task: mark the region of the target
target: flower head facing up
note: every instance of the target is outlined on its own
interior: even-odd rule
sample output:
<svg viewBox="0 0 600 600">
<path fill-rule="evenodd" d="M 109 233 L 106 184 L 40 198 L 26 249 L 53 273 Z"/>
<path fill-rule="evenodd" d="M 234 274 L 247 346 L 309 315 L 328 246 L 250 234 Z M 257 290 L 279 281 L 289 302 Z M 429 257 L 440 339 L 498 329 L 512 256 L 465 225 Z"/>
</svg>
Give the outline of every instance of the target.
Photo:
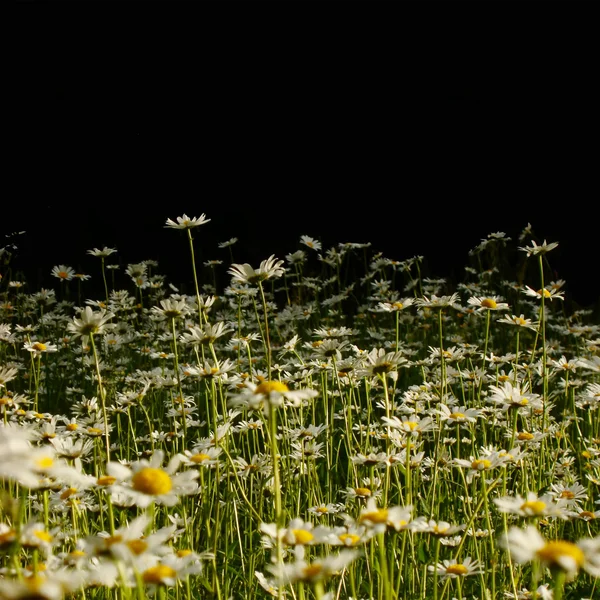
<svg viewBox="0 0 600 600">
<path fill-rule="evenodd" d="M 547 243 L 545 239 L 544 241 L 540 246 L 533 240 L 531 246 L 519 247 L 520 250 L 526 252 L 528 258 L 533 255 L 542 255 L 558 247 L 558 243 Z"/>
<path fill-rule="evenodd" d="M 435 566 L 431 565 L 428 568 L 429 572 L 435 572 L 442 577 L 442 580 L 449 578 L 460 578 L 472 575 L 477 575 L 483 573 L 482 566 L 478 560 L 472 560 L 471 557 L 466 557 L 458 563 L 457 559 L 445 560 Z"/>
<path fill-rule="evenodd" d="M 87 252 L 88 254 L 97 257 L 104 258 L 118 251 L 114 248 L 110 248 L 105 246 L 103 249 L 93 248 L 95 249 L 89 250 Z"/>
<path fill-rule="evenodd" d="M 52 270 L 51 274 L 55 277 L 62 281 L 68 281 L 72 280 L 75 275 L 75 271 L 71 267 L 63 265 L 56 265 Z"/>
<path fill-rule="evenodd" d="M 291 406 L 298 407 L 302 405 L 304 401 L 308 400 L 317 396 L 318 392 L 312 389 L 296 390 L 290 390 L 284 382 L 273 380 L 266 380 L 257 384 L 249 381 L 245 382 L 244 387 L 240 393 L 232 396 L 227 403 L 231 407 L 241 406 L 251 410 L 262 409 L 267 415 L 269 406 Z"/>
<path fill-rule="evenodd" d="M 40 356 L 41 354 L 48 353 L 57 352 L 58 349 L 56 345 L 48 342 L 33 341 L 31 342 L 26 342 L 24 345 L 24 349 L 31 353 L 35 356 Z"/>
<path fill-rule="evenodd" d="M 468 304 L 475 307 L 478 312 L 489 311 L 494 311 L 509 310 L 509 305 L 504 302 L 503 303 L 501 298 L 497 296 L 484 296 L 480 297 L 470 297 L 468 300 Z"/>
<path fill-rule="evenodd" d="M 568 580 L 573 579 L 578 573 L 581 568 L 594 577 L 600 576 L 600 537 L 580 540 L 576 543 L 564 540 L 558 540 L 546 541 L 534 526 L 529 526 L 523 530 L 513 526 L 501 540 L 501 545 L 508 550 L 515 561 L 521 563 L 537 560 L 545 567 L 564 572 Z"/>
<path fill-rule="evenodd" d="M 285 268 L 283 267 L 284 261 L 276 259 L 273 254 L 267 259 L 262 261 L 258 269 L 255 270 L 249 263 L 239 264 L 233 264 L 227 272 L 232 275 L 234 282 L 245 284 L 250 283 L 252 284 L 261 282 L 267 279 L 281 277 L 285 272 Z"/>
<path fill-rule="evenodd" d="M 128 498 L 139 507 L 144 508 L 153 503 L 169 506 L 174 506 L 179 500 L 179 496 L 195 494 L 199 486 L 195 480 L 199 475 L 198 470 L 189 470 L 177 473 L 178 469 L 182 462 L 181 457 L 177 455 L 172 458 L 166 467 L 162 467 L 164 456 L 163 451 L 157 449 L 149 460 L 143 459 L 134 463 L 129 467 L 117 462 L 109 462 L 107 466 L 108 475 L 115 477 L 117 482 L 112 486 L 112 493 L 121 494 Z"/>
<path fill-rule="evenodd" d="M 323 580 L 338 574 L 359 556 L 359 552 L 355 550 L 342 550 L 338 555 L 331 554 L 322 558 L 318 558 L 309 563 L 302 559 L 297 560 L 293 563 L 270 566 L 269 569 L 273 575 L 277 585 L 284 585 L 300 581 L 312 583 Z"/>
<path fill-rule="evenodd" d="M 176 218 L 176 222 L 168 218 L 165 225 L 166 228 L 180 229 L 184 230 L 194 228 L 204 224 L 211 220 L 206 218 L 205 214 L 203 214 L 199 217 L 190 218 L 185 213 L 181 216 Z"/>
<path fill-rule="evenodd" d="M 83 345 L 87 345 L 90 335 L 103 333 L 109 327 L 108 323 L 114 314 L 103 309 L 94 312 L 90 306 L 86 306 L 81 312 L 79 318 L 73 318 L 73 321 L 67 325 L 68 330 L 75 337 L 81 337 Z"/>
<path fill-rule="evenodd" d="M 189 314 L 190 310 L 186 302 L 185 298 L 179 299 L 168 298 L 170 299 L 160 300 L 160 307 L 156 306 L 152 307 L 152 313 L 160 319 L 175 319 Z"/>
</svg>

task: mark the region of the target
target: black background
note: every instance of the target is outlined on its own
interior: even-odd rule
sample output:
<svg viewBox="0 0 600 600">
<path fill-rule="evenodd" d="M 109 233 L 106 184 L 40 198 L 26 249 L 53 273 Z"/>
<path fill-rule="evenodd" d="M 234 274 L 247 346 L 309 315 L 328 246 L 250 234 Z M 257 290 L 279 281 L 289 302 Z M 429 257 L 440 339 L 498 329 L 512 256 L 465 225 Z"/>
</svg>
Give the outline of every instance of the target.
<svg viewBox="0 0 600 600">
<path fill-rule="evenodd" d="M 306 12 L 276 12 L 277 28 L 261 19 L 268 11 L 235 5 L 235 11 L 178 12 L 177 27 L 155 28 L 162 16 L 157 9 L 150 30 L 109 29 L 86 44 L 88 30 L 63 28 L 55 36 L 29 37 L 19 53 L 15 108 L 11 120 L 17 131 L 9 167 L 13 190 L 3 205 L 2 231 L 24 231 L 14 263 L 37 285 L 54 285 L 49 271 L 56 263 L 68 264 L 97 277 L 98 259 L 85 255 L 88 248 L 115 246 L 122 265 L 153 258 L 173 283 L 189 277 L 189 257 L 184 234 L 163 228 L 166 218 L 207 215 L 211 222 L 194 231 L 200 260 L 230 259 L 216 244 L 237 236 L 240 241 L 232 248 L 236 262 L 256 263 L 274 253 L 279 258 L 297 249 L 302 233 L 323 241 L 324 249 L 339 242 L 370 242 L 387 256 L 400 261 L 418 254 L 426 257 L 431 276 L 461 276 L 470 250 L 491 232 L 504 231 L 514 239 L 529 222 L 539 238 L 561 243 L 549 257 L 557 276 L 567 279 L 567 292 L 582 305 L 597 305 L 600 296 L 596 164 L 598 95 L 592 77 L 559 52 L 550 56 L 536 48 L 514 59 L 500 54 L 477 61 L 477 43 L 458 53 L 452 35 L 426 52 L 434 37 L 407 41 L 378 29 L 391 16 L 382 10 L 364 15 L 353 5 L 351 28 L 327 12 L 320 26 Z M 183 26 L 186 17 L 197 16 L 198 29 Z"/>
</svg>

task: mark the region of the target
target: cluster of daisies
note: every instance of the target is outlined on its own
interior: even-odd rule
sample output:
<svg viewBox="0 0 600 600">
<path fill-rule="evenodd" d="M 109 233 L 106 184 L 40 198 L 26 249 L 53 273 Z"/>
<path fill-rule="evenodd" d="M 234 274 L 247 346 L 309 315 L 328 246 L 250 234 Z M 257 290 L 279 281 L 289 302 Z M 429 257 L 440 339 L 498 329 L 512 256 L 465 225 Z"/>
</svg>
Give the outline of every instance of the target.
<svg viewBox="0 0 600 600">
<path fill-rule="evenodd" d="M 318 240 L 302 235 L 298 250 L 280 259 L 273 254 L 256 266 L 232 260 L 236 237 L 218 245 L 232 258 L 195 264 L 194 232 L 211 219 L 183 216 L 167 220 L 164 227 L 183 232 L 182 253 L 191 253 L 193 282 L 184 294 L 150 260 L 120 268 L 114 247 L 87 251 L 99 261 L 96 274 L 79 273 L 64 263 L 52 269 L 57 288 L 28 292 L 26 282 L 4 276 L 0 291 L 0 597 L 9 599 L 112 598 L 153 595 L 176 598 L 341 598 L 389 600 L 403 598 L 590 598 L 599 593 L 600 557 L 600 329 L 591 310 L 570 308 L 565 281 L 551 279 L 547 256 L 558 244 L 536 241 L 530 224 L 521 232 L 515 265 L 498 260 L 513 241 L 502 232 L 490 234 L 471 251 L 462 283 L 425 277 L 423 256 L 394 261 L 365 244 L 341 243 L 324 251 Z M 100 281 L 96 298 L 82 300 L 89 279 Z M 218 288 L 216 272 L 228 283 Z"/>
</svg>

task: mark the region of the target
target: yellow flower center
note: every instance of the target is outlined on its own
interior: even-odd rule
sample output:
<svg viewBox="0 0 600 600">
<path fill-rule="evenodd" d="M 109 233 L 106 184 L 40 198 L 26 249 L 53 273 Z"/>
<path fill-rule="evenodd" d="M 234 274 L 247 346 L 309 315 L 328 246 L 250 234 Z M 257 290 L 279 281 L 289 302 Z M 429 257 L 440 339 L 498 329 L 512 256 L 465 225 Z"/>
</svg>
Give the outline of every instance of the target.
<svg viewBox="0 0 600 600">
<path fill-rule="evenodd" d="M 543 290 L 541 289 L 536 292 L 540 295 L 544 294 L 542 295 L 546 298 L 550 298 L 551 296 L 551 295 L 550 291 L 545 288 Z"/>
<path fill-rule="evenodd" d="M 176 551 L 176 555 L 180 558 L 182 558 L 190 555 L 191 553 L 192 555 L 192 550 L 186 549 L 180 549 Z"/>
<path fill-rule="evenodd" d="M 52 457 L 41 457 L 35 461 L 36 466 L 41 470 L 44 470 L 52 467 L 54 464 Z"/>
<path fill-rule="evenodd" d="M 314 539 L 314 535 L 308 531 L 301 529 L 293 529 L 292 532 L 295 539 L 295 543 L 298 544 L 303 545 L 308 543 Z"/>
<path fill-rule="evenodd" d="M 104 539 L 104 542 L 107 547 L 109 547 L 122 541 L 122 537 L 120 534 L 116 534 L 118 535 L 110 536 Z"/>
<path fill-rule="evenodd" d="M 73 495 L 77 493 L 78 489 L 71 487 L 63 491 L 60 495 L 60 499 L 62 500 L 66 500 Z"/>
<path fill-rule="evenodd" d="M 394 308 L 397 310 L 402 310 L 404 307 L 402 303 L 400 302 L 396 302 L 392 304 L 393 308 Z"/>
<path fill-rule="evenodd" d="M 267 395 L 273 392 L 286 393 L 289 389 L 286 384 L 278 381 L 264 381 L 259 384 L 255 390 L 254 394 L 262 394 Z"/>
<path fill-rule="evenodd" d="M 302 570 L 304 577 L 308 579 L 316 577 L 322 572 L 323 568 L 321 564 L 313 564 L 305 566 Z"/>
<path fill-rule="evenodd" d="M 327 507 L 321 506 L 316 508 L 316 512 L 321 513 L 319 514 L 324 514 L 328 513 L 328 511 Z"/>
<path fill-rule="evenodd" d="M 142 574 L 142 578 L 145 583 L 156 584 L 163 584 L 165 579 L 175 578 L 177 574 L 175 570 L 170 567 L 166 565 L 157 565 L 148 569 Z"/>
<path fill-rule="evenodd" d="M 59 278 L 63 279 L 67 279 L 68 277 L 68 273 L 64 271 L 59 271 L 57 274 Z"/>
<path fill-rule="evenodd" d="M 449 565 L 446 569 L 446 573 L 458 575 L 463 576 L 467 574 L 468 573 L 468 569 L 462 564 L 456 564 L 452 565 Z"/>
<path fill-rule="evenodd" d="M 5 533 L 0 533 L 0 547 L 11 544 L 16 538 L 16 531 L 13 529 L 8 529 L 10 530 L 3 532 Z"/>
<path fill-rule="evenodd" d="M 392 364 L 389 362 L 384 361 L 380 363 L 373 366 L 372 370 L 373 374 L 384 374 L 390 372 L 392 369 Z"/>
<path fill-rule="evenodd" d="M 543 514 L 544 509 L 546 508 L 546 504 L 540 500 L 535 500 L 533 501 L 527 501 L 520 506 L 521 510 L 528 514 L 539 515 Z"/>
<path fill-rule="evenodd" d="M 359 536 L 355 534 L 345 533 L 338 536 L 340 540 L 344 545 L 349 546 L 353 546 L 357 544 L 360 540 L 360 536 Z"/>
<path fill-rule="evenodd" d="M 168 493 L 172 488 L 172 481 L 169 475 L 161 469 L 146 467 L 141 469 L 132 476 L 132 488 L 139 492 L 149 495 L 160 495 Z"/>
<path fill-rule="evenodd" d="M 37 351 L 42 352 L 46 351 L 47 350 L 47 346 L 43 343 L 39 342 L 37 342 L 33 344 L 32 348 Z"/>
<path fill-rule="evenodd" d="M 199 453 L 191 456 L 190 459 L 192 462 L 198 464 L 210 459 L 210 455 L 203 453 Z"/>
<path fill-rule="evenodd" d="M 525 432 L 521 432 L 517 435 L 517 439 L 521 441 L 528 441 L 534 438 L 534 435 L 528 432 L 523 431 Z"/>
<path fill-rule="evenodd" d="M 136 540 L 130 540 L 125 543 L 134 555 L 140 555 L 144 553 L 148 547 L 148 543 L 143 540 L 140 539 Z"/>
<path fill-rule="evenodd" d="M 553 566 L 561 566 L 559 561 L 563 557 L 568 557 L 574 560 L 578 568 L 584 564 L 585 558 L 583 551 L 576 545 L 570 542 L 560 540 L 548 542 L 544 547 L 537 551 L 536 556 L 542 561 Z"/>
<path fill-rule="evenodd" d="M 450 420 L 451 419 L 457 420 L 461 420 L 465 418 L 465 414 L 463 413 L 458 412 L 454 412 L 449 415 Z"/>
<path fill-rule="evenodd" d="M 414 431 L 418 428 L 418 424 L 417 422 L 407 421 L 403 423 L 404 427 L 410 430 L 410 431 Z"/>
<path fill-rule="evenodd" d="M 88 427 L 87 431 L 88 431 L 89 434 L 94 435 L 100 435 L 103 433 L 102 429 L 94 427 Z"/>
<path fill-rule="evenodd" d="M 585 520 L 592 520 L 596 518 L 595 514 L 589 511 L 582 511 L 579 515 L 579 517 Z M 1 543 L 1 539 L 0 537 L 0 541 Z"/>
<path fill-rule="evenodd" d="M 497 308 L 497 304 L 496 301 L 490 298 L 486 298 L 481 301 L 481 306 L 486 308 L 493 309 Z"/>
<path fill-rule="evenodd" d="M 575 494 L 572 491 L 568 490 L 563 490 L 560 494 L 560 498 L 564 498 L 571 499 L 575 498 Z"/>
<path fill-rule="evenodd" d="M 471 464 L 471 468 L 477 470 L 483 470 L 491 468 L 492 464 L 490 460 L 484 459 L 475 459 Z"/>
<path fill-rule="evenodd" d="M 76 423 L 71 423 L 67 425 L 66 428 L 69 431 L 73 431 L 77 430 L 78 426 L 78 424 Z"/>
<path fill-rule="evenodd" d="M 372 524 L 378 524 L 387 523 L 388 515 L 388 509 L 380 509 L 375 511 L 364 513 L 360 518 L 360 522 L 366 521 Z"/>
<path fill-rule="evenodd" d="M 371 496 L 372 493 L 370 489 L 366 488 L 355 488 L 355 492 L 357 496 L 363 497 L 367 497 Z"/>
<path fill-rule="evenodd" d="M 53 538 L 49 533 L 43 530 L 37 530 L 34 532 L 34 536 L 43 542 L 49 543 L 52 542 Z"/>
<path fill-rule="evenodd" d="M 97 485 L 102 486 L 108 486 L 113 484 L 116 482 L 116 478 L 113 476 L 102 476 L 97 479 Z"/>
</svg>

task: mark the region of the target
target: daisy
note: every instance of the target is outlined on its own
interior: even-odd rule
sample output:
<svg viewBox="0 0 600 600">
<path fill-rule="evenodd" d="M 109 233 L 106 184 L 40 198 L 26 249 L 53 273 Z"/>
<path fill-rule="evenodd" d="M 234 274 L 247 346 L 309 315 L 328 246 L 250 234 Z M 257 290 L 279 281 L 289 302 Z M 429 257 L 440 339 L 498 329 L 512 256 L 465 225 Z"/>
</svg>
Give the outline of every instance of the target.
<svg viewBox="0 0 600 600">
<path fill-rule="evenodd" d="M 361 510 L 358 520 L 359 523 L 378 532 L 383 532 L 388 528 L 392 528 L 398 531 L 406 527 L 410 522 L 412 518 L 412 504 L 405 507 L 397 506 L 385 508 L 377 508 L 377 503 L 374 497 L 370 497 L 367 501 L 366 507 Z"/>
<path fill-rule="evenodd" d="M 70 333 L 75 337 L 81 337 L 82 345 L 86 346 L 89 340 L 89 336 L 102 333 L 112 326 L 108 323 L 114 314 L 103 309 L 94 312 L 91 307 L 87 306 L 80 313 L 79 318 L 73 318 L 72 322 L 68 323 L 67 328 Z"/>
<path fill-rule="evenodd" d="M 50 479 L 56 485 L 66 485 L 86 488 L 89 483 L 89 477 L 56 456 L 56 451 L 51 445 L 45 445 L 41 447 L 30 447 L 23 451 L 17 447 L 13 446 L 13 452 L 10 452 L 10 447 L 4 447 L 0 439 L 0 451 L 4 450 L 0 467 L 0 479 L 7 479 L 15 481 L 24 487 L 32 489 L 39 489 L 47 484 Z"/>
<path fill-rule="evenodd" d="M 219 462 L 219 457 L 222 451 L 221 447 L 214 447 L 210 448 L 194 448 L 192 451 L 188 450 L 184 450 L 184 452 L 181 456 L 182 463 L 188 466 L 215 467 Z"/>
<path fill-rule="evenodd" d="M 428 571 L 440 575 L 442 580 L 449 578 L 460 578 L 473 575 L 478 575 L 484 573 L 481 563 L 477 560 L 472 560 L 471 557 L 466 557 L 459 562 L 458 563 L 457 559 L 445 560 L 441 563 L 437 563 L 437 565 L 428 565 Z"/>
<path fill-rule="evenodd" d="M 312 583 L 325 579 L 338 574 L 350 565 L 359 555 L 359 551 L 349 550 L 343 550 L 337 555 L 331 554 L 322 558 L 318 558 L 309 563 L 301 559 L 289 564 L 281 564 L 268 567 L 275 579 L 275 582 L 279 585 L 284 585 L 300 581 Z"/>
<path fill-rule="evenodd" d="M 249 283 L 258 283 L 268 279 L 281 277 L 285 272 L 285 268 L 282 267 L 285 261 L 276 259 L 273 254 L 267 259 L 262 261 L 258 269 L 255 270 L 249 263 L 239 264 L 233 264 L 227 272 L 233 276 L 233 281 L 244 284 Z"/>
<path fill-rule="evenodd" d="M 415 305 L 421 308 L 438 309 L 450 307 L 460 309 L 460 305 L 458 304 L 459 296 L 456 292 L 449 296 L 437 296 L 433 293 L 430 297 L 424 296 L 415 300 Z"/>
<path fill-rule="evenodd" d="M 210 221 L 210 219 L 207 219 L 204 213 L 199 217 L 190 218 L 185 214 L 182 216 L 176 218 L 176 222 L 168 218 L 165 225 L 166 228 L 181 229 L 181 230 L 194 228 L 202 225 Z"/>
<path fill-rule="evenodd" d="M 452 460 L 452 464 L 468 469 L 467 476 L 467 482 L 470 483 L 475 476 L 479 476 L 482 472 L 491 470 L 500 466 L 504 466 L 507 461 L 506 457 L 502 456 L 498 453 L 486 454 L 481 457 L 475 457 L 471 456 L 469 460 L 456 458 Z"/>
<path fill-rule="evenodd" d="M 539 518 L 543 517 L 558 516 L 567 519 L 566 505 L 556 502 L 554 497 L 548 494 L 538 497 L 535 492 L 528 492 L 525 498 L 518 494 L 514 497 L 509 496 L 492 499 L 501 513 L 507 513 L 529 518 L 534 517 Z"/>
<path fill-rule="evenodd" d="M 115 530 L 112 534 L 102 532 L 95 536 L 89 537 L 84 541 L 83 550 L 90 555 L 99 556 L 109 555 L 115 559 L 138 568 L 145 564 L 157 562 L 161 556 L 169 555 L 173 549 L 166 543 L 172 539 L 176 528 L 175 524 L 164 527 L 147 535 L 145 533 L 151 523 L 151 518 L 143 514 L 133 519 L 129 524 Z"/>
<path fill-rule="evenodd" d="M 141 574 L 142 581 L 153 591 L 159 586 L 175 586 L 179 580 L 185 580 L 188 576 L 200 574 L 203 569 L 200 557 L 194 553 L 185 553 L 181 554 L 176 553 L 167 555 L 161 557 L 158 563 L 145 569 Z"/>
<path fill-rule="evenodd" d="M 432 418 L 428 417 L 421 418 L 414 416 L 403 416 L 400 418 L 394 416 L 390 418 L 386 417 L 382 417 L 381 419 L 383 423 L 390 427 L 413 437 L 417 437 L 427 431 L 431 431 L 435 428 L 435 424 Z"/>
<path fill-rule="evenodd" d="M 573 579 L 582 568 L 592 576 L 596 577 L 600 576 L 600 537 L 581 540 L 576 543 L 564 540 L 547 541 L 534 526 L 529 526 L 523 530 L 513 526 L 500 540 L 500 545 L 509 551 L 513 559 L 518 563 L 523 563 L 536 560 L 548 568 L 561 570 L 565 573 L 568 580 Z"/>
<path fill-rule="evenodd" d="M 53 545 L 57 544 L 56 534 L 60 530 L 57 528 L 51 532 L 47 531 L 43 523 L 35 521 L 31 521 L 22 528 L 19 537 L 19 542 L 22 547 L 27 548 L 33 548 L 40 549 L 44 554 L 49 555 L 51 552 Z"/>
<path fill-rule="evenodd" d="M 378 302 L 377 309 L 382 312 L 389 312 L 394 313 L 402 311 L 415 303 L 415 298 L 406 297 L 398 300 L 386 302 Z"/>
<path fill-rule="evenodd" d="M 365 356 L 366 362 L 366 368 L 359 370 L 360 376 L 374 377 L 375 376 L 382 376 L 388 373 L 396 373 L 398 367 L 406 365 L 409 361 L 399 352 L 388 352 L 382 348 L 374 348 Z"/>
<path fill-rule="evenodd" d="M 508 310 L 510 306 L 506 303 L 501 301 L 503 299 L 498 296 L 489 296 L 485 297 L 470 297 L 468 300 L 468 304 L 476 307 L 477 312 L 490 311 L 495 311 Z"/>
<path fill-rule="evenodd" d="M 526 285 L 526 290 L 522 291 L 528 296 L 533 297 L 539 299 L 543 298 L 551 301 L 557 299 L 564 300 L 564 294 L 553 289 L 544 288 L 537 291 Z"/>
<path fill-rule="evenodd" d="M 306 522 L 299 518 L 295 518 L 291 520 L 286 528 L 278 529 L 276 523 L 261 523 L 259 530 L 265 535 L 263 541 L 266 547 L 273 548 L 278 539 L 288 546 L 300 546 L 321 544 L 326 542 L 331 532 L 329 528 L 321 525 L 316 526 L 310 522 Z"/>
<path fill-rule="evenodd" d="M 232 329 L 224 322 L 219 322 L 214 325 L 206 324 L 200 327 L 196 326 L 189 327 L 187 331 L 180 336 L 179 341 L 188 345 L 197 345 L 213 343 L 216 340 L 226 334 L 232 332 Z"/>
<path fill-rule="evenodd" d="M 559 483 L 557 484 L 551 484 L 551 491 L 548 493 L 559 502 L 571 508 L 579 508 L 579 504 L 588 499 L 587 489 L 582 485 L 578 483 L 574 483 L 569 486 Z"/>
<path fill-rule="evenodd" d="M 365 543 L 376 534 L 375 530 L 362 525 L 356 525 L 350 519 L 344 526 L 334 527 L 331 531 L 330 535 L 327 540 L 327 544 L 348 547 L 355 547 Z"/>
<path fill-rule="evenodd" d="M 50 353 L 57 352 L 58 349 L 56 345 L 46 342 L 33 341 L 24 343 L 24 349 L 30 352 L 36 356 L 40 356 L 44 353 Z"/>
<path fill-rule="evenodd" d="M 300 242 L 313 250 L 318 251 L 320 251 L 322 247 L 320 242 L 306 235 L 302 235 L 300 238 Z"/>
<path fill-rule="evenodd" d="M 218 244 L 218 248 L 224 248 L 229 247 L 237 243 L 238 239 L 237 237 L 233 237 L 226 241 Z"/>
<path fill-rule="evenodd" d="M 198 470 L 188 470 L 180 473 L 176 473 L 182 461 L 181 457 L 177 455 L 171 458 L 166 468 L 162 467 L 165 453 L 161 450 L 157 450 L 149 459 L 142 459 L 133 463 L 128 467 L 120 463 L 112 461 L 107 464 L 107 474 L 113 476 L 120 482 L 113 486 L 113 491 L 129 497 L 139 508 L 144 508 L 153 503 L 169 506 L 174 506 L 179 500 L 179 496 L 196 494 L 199 485 L 194 481 L 199 475 Z"/>
<path fill-rule="evenodd" d="M 242 392 L 231 397 L 228 402 L 228 406 L 243 406 L 250 410 L 257 410 L 261 409 L 267 414 L 269 405 L 276 406 L 282 406 L 285 404 L 296 407 L 301 406 L 304 401 L 318 396 L 318 392 L 312 389 L 296 390 L 290 390 L 284 382 L 265 380 L 258 384 L 248 381 L 245 383 L 245 387 Z"/>
<path fill-rule="evenodd" d="M 73 279 L 75 272 L 71 267 L 63 265 L 59 265 L 54 267 L 53 268 L 51 274 L 52 276 L 56 277 L 62 281 L 69 281 Z"/>
<path fill-rule="evenodd" d="M 474 408 L 468 408 L 465 406 L 458 406 L 451 409 L 445 404 L 440 404 L 436 412 L 440 415 L 440 419 L 450 425 L 457 423 L 475 423 L 477 419 L 482 415 L 482 411 Z"/>
<path fill-rule="evenodd" d="M 87 251 L 87 254 L 91 255 L 96 257 L 105 258 L 114 253 L 118 251 L 114 248 L 105 247 L 102 249 L 95 248 Z"/>
<path fill-rule="evenodd" d="M 519 250 L 526 252 L 528 258 L 529 256 L 536 255 L 545 254 L 550 251 L 558 247 L 559 243 L 547 243 L 545 239 L 541 245 L 539 245 L 534 241 L 532 240 L 532 246 L 519 247 Z"/>
<path fill-rule="evenodd" d="M 436 521 L 432 519 L 425 522 L 420 530 L 420 531 L 425 532 L 440 538 L 453 536 L 453 535 L 462 531 L 466 528 L 466 524 L 454 525 L 444 521 Z"/>
<path fill-rule="evenodd" d="M 520 316 L 513 315 L 509 316 L 505 316 L 497 320 L 498 323 L 504 323 L 518 327 L 526 328 L 535 331 L 537 330 L 537 323 L 533 323 L 531 319 L 526 319 L 522 313 Z"/>
<path fill-rule="evenodd" d="M 263 573 L 258 571 L 253 571 L 258 581 L 260 586 L 270 595 L 274 597 L 279 597 L 279 591 L 277 587 L 274 582 L 268 579 Z"/>
<path fill-rule="evenodd" d="M 327 515 L 338 514 L 344 508 L 343 504 L 337 503 L 338 504 L 330 503 L 322 503 L 317 505 L 313 506 L 308 509 L 308 512 L 316 516 L 323 516 Z"/>
<path fill-rule="evenodd" d="M 88 583 L 87 574 L 83 571 L 67 569 L 55 569 L 20 579 L 0 578 L 0 597 L 6 600 L 24 600 L 28 599 L 47 600 L 61 600 L 65 597 L 75 593 Z"/>
<path fill-rule="evenodd" d="M 528 408 L 532 410 L 543 408 L 543 402 L 541 396 L 537 394 L 529 392 L 527 382 L 522 386 L 518 384 L 513 384 L 509 381 L 505 381 L 502 386 L 497 386 L 491 385 L 489 389 L 493 393 L 487 397 L 487 401 L 493 404 L 500 405 L 502 411 L 506 411 L 510 409 Z"/>
<path fill-rule="evenodd" d="M 172 298 L 164 300 L 160 300 L 160 307 L 154 305 L 151 310 L 153 315 L 161 319 L 165 319 L 169 318 L 173 319 L 185 316 L 191 312 L 185 298 L 177 299 Z"/>
</svg>

